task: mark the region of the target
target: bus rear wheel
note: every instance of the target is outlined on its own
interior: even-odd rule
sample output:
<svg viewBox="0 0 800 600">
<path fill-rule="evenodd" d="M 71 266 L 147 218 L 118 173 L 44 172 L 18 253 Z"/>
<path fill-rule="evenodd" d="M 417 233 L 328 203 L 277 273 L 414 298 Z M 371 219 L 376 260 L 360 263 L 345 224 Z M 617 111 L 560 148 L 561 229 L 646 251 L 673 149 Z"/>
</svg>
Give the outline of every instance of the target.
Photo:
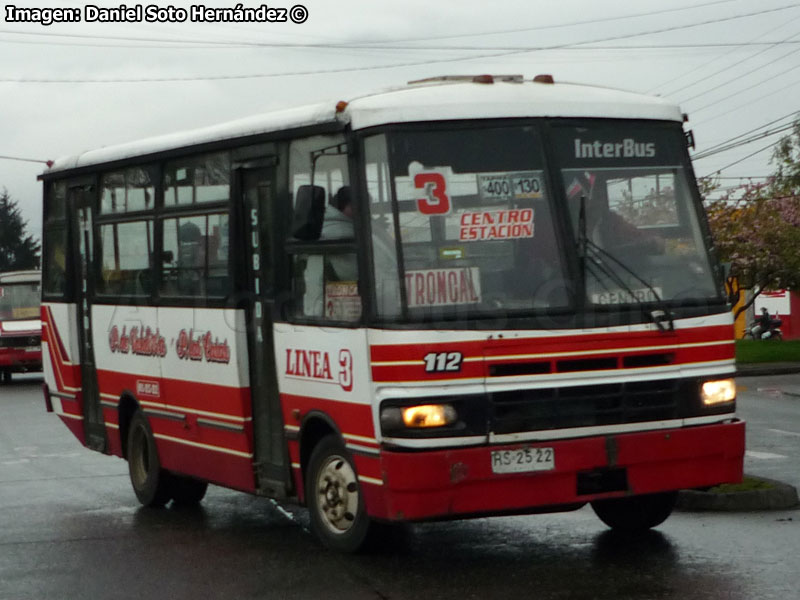
<svg viewBox="0 0 800 600">
<path fill-rule="evenodd" d="M 614 530 L 629 533 L 642 532 L 661 524 L 670 516 L 677 502 L 678 492 L 661 493 L 635 496 L 614 499 L 598 500 L 591 503 L 593 509 L 598 517 L 608 526 Z"/>
<path fill-rule="evenodd" d="M 162 507 L 172 498 L 171 475 L 161 467 L 154 436 L 146 417 L 142 411 L 137 411 L 131 420 L 127 443 L 128 447 L 127 456 L 131 483 L 138 500 L 142 505 L 150 507 Z"/>
<path fill-rule="evenodd" d="M 323 544 L 332 549 L 344 552 L 356 552 L 366 543 L 371 527 L 371 523 L 366 511 L 356 470 L 351 457 L 337 436 L 329 435 L 321 440 L 314 449 L 310 458 L 306 475 L 305 488 L 306 502 L 310 513 L 311 527 L 312 531 Z"/>
</svg>

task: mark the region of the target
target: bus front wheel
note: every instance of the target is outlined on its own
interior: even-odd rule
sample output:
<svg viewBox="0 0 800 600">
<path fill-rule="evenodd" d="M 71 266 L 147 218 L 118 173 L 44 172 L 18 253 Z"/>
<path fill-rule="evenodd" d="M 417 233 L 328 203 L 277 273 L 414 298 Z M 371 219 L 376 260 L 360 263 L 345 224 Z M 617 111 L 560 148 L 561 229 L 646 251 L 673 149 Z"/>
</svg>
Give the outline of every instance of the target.
<svg viewBox="0 0 800 600">
<path fill-rule="evenodd" d="M 140 503 L 145 506 L 154 507 L 164 506 L 171 498 L 172 493 L 169 473 L 161 467 L 154 436 L 146 417 L 142 411 L 137 411 L 131 420 L 128 438 L 128 452 L 129 474 L 133 489 Z"/>
<path fill-rule="evenodd" d="M 599 518 L 608 526 L 614 530 L 631 533 L 644 531 L 657 526 L 664 522 L 671 514 L 676 504 L 678 496 L 677 492 L 662 493 L 634 496 L 614 499 L 598 500 L 591 503 L 593 509 Z"/>
<path fill-rule="evenodd" d="M 371 523 L 366 511 L 357 473 L 351 457 L 338 437 L 330 435 L 321 440 L 314 449 L 311 455 L 306 473 L 305 489 L 306 503 L 310 512 L 311 529 L 323 544 L 332 549 L 344 552 L 354 552 L 360 549 L 367 540 Z"/>
<path fill-rule="evenodd" d="M 194 506 L 200 503 L 205 496 L 208 486 L 207 482 L 199 480 L 189 477 L 170 473 L 170 486 L 172 498 L 175 504 L 183 506 Z"/>
</svg>

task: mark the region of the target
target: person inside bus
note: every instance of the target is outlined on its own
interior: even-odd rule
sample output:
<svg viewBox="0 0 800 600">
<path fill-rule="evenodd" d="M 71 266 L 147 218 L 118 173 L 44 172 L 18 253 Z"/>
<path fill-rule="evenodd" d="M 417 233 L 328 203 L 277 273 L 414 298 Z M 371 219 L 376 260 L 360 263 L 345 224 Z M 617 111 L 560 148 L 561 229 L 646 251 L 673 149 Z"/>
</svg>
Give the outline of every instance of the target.
<svg viewBox="0 0 800 600">
<path fill-rule="evenodd" d="M 204 277 L 205 253 L 204 237 L 199 226 L 192 221 L 186 220 L 178 227 L 178 234 L 179 244 L 178 248 L 177 279 L 178 292 L 182 295 L 198 295 L 202 290 L 202 285 Z"/>
<path fill-rule="evenodd" d="M 353 214 L 352 194 L 350 186 L 345 185 L 339 188 L 326 206 L 322 228 L 319 240 L 350 240 L 354 238 Z"/>
<path fill-rule="evenodd" d="M 319 240 L 353 240 L 355 236 L 353 220 L 353 208 L 351 190 L 350 186 L 342 186 L 331 199 L 326 208 Z M 328 265 L 333 271 L 332 276 L 338 281 L 358 281 L 358 272 L 355 254 L 328 254 L 327 259 Z"/>
<path fill-rule="evenodd" d="M 387 314 L 399 313 L 400 292 L 395 242 L 380 219 L 373 219 L 371 225 L 372 252 L 375 265 L 374 269 L 377 301 L 382 313 Z M 329 205 L 330 210 L 326 211 L 325 219 L 320 239 L 350 239 L 354 238 L 352 193 L 351 186 L 343 186 L 337 192 Z M 357 275 L 354 255 L 349 255 L 353 260 L 350 270 Z M 338 275 L 341 269 L 334 266 Z"/>
<path fill-rule="evenodd" d="M 304 275 L 303 313 L 307 316 L 323 316 L 323 306 L 326 287 L 332 283 L 358 283 L 358 267 L 355 253 L 328 252 L 324 254 L 314 254 L 307 257 Z M 349 186 L 341 186 L 325 206 L 324 217 L 319 237 L 319 241 L 350 241 L 354 239 L 353 210 L 351 190 Z M 340 299 L 324 307 L 326 316 L 333 319 L 337 316 L 337 302 L 344 303 L 349 301 Z"/>
<path fill-rule="evenodd" d="M 598 181 L 596 176 L 588 173 L 576 175 L 567 189 L 570 210 L 577 235 L 581 234 L 577 229 L 579 225 L 580 204 L 583 197 L 585 203 L 586 233 L 589 242 L 619 258 L 635 259 L 645 255 L 664 254 L 665 242 L 661 236 L 639 229 L 610 207 L 607 188 L 605 180 Z"/>
</svg>

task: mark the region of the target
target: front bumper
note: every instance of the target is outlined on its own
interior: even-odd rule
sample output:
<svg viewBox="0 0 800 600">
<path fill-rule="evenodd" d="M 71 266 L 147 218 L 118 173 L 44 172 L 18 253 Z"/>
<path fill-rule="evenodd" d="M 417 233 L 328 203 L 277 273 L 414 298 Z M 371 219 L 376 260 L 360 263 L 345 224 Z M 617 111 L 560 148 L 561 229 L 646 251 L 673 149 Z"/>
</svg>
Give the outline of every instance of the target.
<svg viewBox="0 0 800 600">
<path fill-rule="evenodd" d="M 554 507 L 578 504 L 597 499 L 701 487 L 741 480 L 745 445 L 745 423 L 735 420 L 725 423 L 674 429 L 512 445 L 415 452 L 381 451 L 383 486 L 365 486 L 367 509 L 374 518 L 410 521 L 454 517 L 531 512 Z M 555 466 L 552 470 L 524 473 L 494 474 L 491 465 L 491 451 L 526 447 L 551 447 L 555 453 Z"/>
<path fill-rule="evenodd" d="M 0 369 L 10 369 L 13 371 L 32 371 L 41 370 L 42 366 L 42 354 L 41 347 L 6 347 L 0 349 Z"/>
</svg>

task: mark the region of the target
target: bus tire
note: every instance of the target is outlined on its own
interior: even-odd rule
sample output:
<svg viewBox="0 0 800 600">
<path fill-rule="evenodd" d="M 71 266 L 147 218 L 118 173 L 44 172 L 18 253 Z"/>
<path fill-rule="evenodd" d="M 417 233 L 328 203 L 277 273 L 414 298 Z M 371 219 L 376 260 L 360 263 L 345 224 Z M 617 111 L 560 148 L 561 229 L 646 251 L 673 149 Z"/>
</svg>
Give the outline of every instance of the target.
<svg viewBox="0 0 800 600">
<path fill-rule="evenodd" d="M 171 496 L 175 504 L 183 506 L 194 506 L 200 503 L 205 496 L 208 486 L 208 482 L 181 475 L 170 474 Z"/>
<path fill-rule="evenodd" d="M 142 505 L 150 507 L 162 507 L 172 498 L 170 474 L 165 470 L 161 466 L 154 437 L 147 418 L 141 410 L 137 410 L 130 423 L 127 444 L 128 450 L 127 454 L 130 480 L 137 498 Z"/>
<path fill-rule="evenodd" d="M 317 444 L 310 457 L 306 473 L 305 490 L 306 503 L 310 514 L 311 530 L 324 545 L 336 551 L 351 553 L 360 550 L 368 539 L 371 523 L 366 511 L 356 470 L 351 457 L 338 437 L 334 435 L 328 435 Z"/>
<path fill-rule="evenodd" d="M 670 516 L 677 502 L 678 492 L 661 493 L 595 501 L 591 503 L 593 509 L 597 516 L 608 526 L 614 530 L 630 533 L 642 532 L 661 524 Z"/>
</svg>

